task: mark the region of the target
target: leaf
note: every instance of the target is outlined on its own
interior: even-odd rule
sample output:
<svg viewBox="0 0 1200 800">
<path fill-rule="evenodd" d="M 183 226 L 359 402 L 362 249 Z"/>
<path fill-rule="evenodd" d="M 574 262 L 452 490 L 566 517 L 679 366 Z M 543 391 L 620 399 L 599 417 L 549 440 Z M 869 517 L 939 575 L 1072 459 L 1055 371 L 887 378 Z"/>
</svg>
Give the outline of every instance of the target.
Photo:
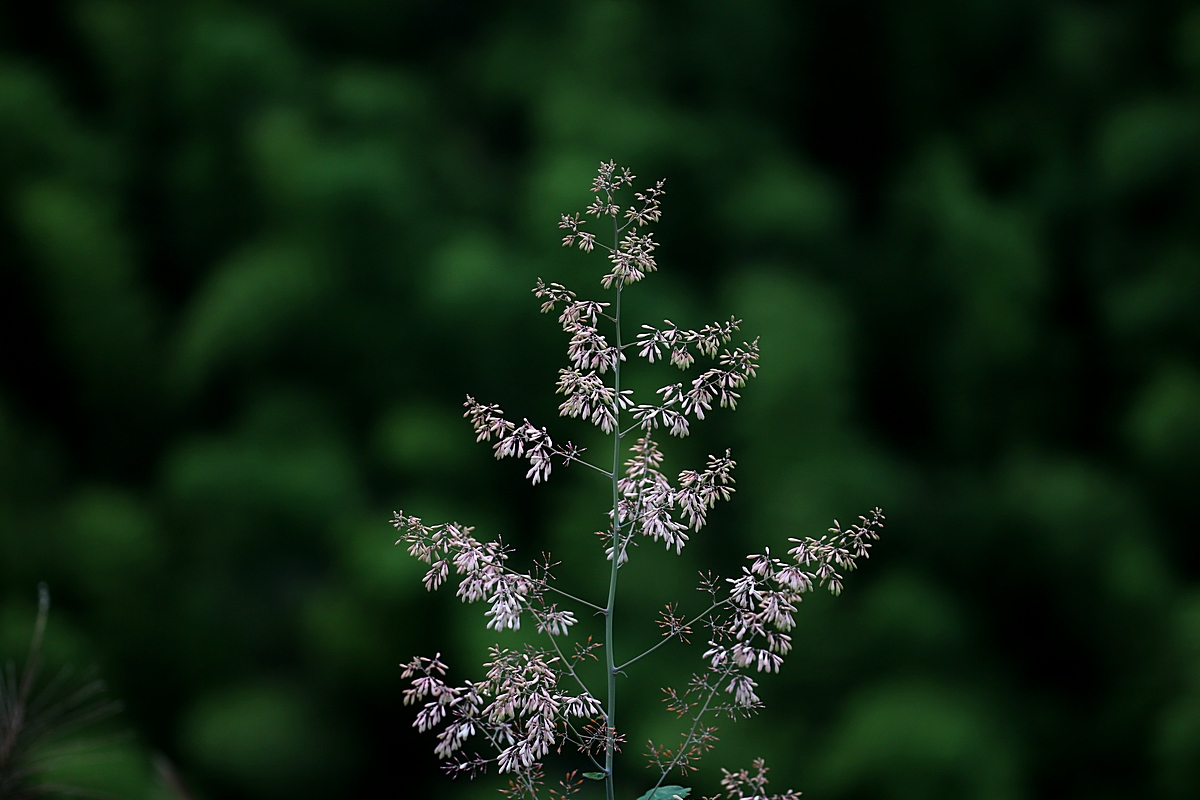
<svg viewBox="0 0 1200 800">
<path fill-rule="evenodd" d="M 638 800 L 671 800 L 676 797 L 685 798 L 690 794 L 691 789 L 676 785 L 669 785 L 667 786 L 661 786 L 650 790 L 641 796 Z"/>
<path fill-rule="evenodd" d="M 601 781 L 605 779 L 605 773 L 601 772 L 586 772 L 582 773 L 584 778 L 597 781 Z"/>
</svg>

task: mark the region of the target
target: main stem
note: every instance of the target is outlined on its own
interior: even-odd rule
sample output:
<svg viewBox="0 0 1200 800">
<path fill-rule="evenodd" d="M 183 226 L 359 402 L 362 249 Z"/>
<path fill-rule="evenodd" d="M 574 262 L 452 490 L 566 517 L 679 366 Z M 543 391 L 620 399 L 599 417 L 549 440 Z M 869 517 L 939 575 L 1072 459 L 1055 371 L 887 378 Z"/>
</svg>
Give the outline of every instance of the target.
<svg viewBox="0 0 1200 800">
<path fill-rule="evenodd" d="M 615 420 L 613 438 L 612 495 L 612 562 L 607 603 L 605 611 L 605 648 L 607 667 L 607 697 L 605 765 L 606 800 L 615 800 L 615 789 L 613 769 L 616 699 L 616 662 L 615 658 L 613 624 L 618 572 L 620 560 L 619 479 L 621 432 L 619 421 L 620 406 L 621 296 L 622 283 L 617 279 L 614 309 L 616 336 L 617 358 L 614 364 Z M 614 249 L 617 244 L 617 224 L 614 216 Z"/>
</svg>

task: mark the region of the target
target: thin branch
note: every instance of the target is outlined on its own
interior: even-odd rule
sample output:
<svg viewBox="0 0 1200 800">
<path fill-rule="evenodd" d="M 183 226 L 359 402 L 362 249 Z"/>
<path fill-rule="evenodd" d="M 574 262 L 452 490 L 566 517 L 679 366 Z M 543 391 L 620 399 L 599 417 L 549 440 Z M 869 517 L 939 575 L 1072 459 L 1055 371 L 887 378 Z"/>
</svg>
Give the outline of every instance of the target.
<svg viewBox="0 0 1200 800">
<path fill-rule="evenodd" d="M 605 612 L 604 608 L 588 601 L 556 588 L 548 583 L 545 583 L 545 588 L 562 596 L 591 608 L 598 612 Z M 523 573 L 501 563 L 500 567 L 504 572 L 521 577 L 533 579 L 528 573 Z M 531 613 L 533 608 L 530 608 Z"/>
<path fill-rule="evenodd" d="M 595 696 L 578 675 L 569 659 L 564 656 L 553 634 L 547 632 L 547 636 L 549 637 L 557 655 L 564 666 L 572 677 L 578 684 L 584 693 L 594 698 Z"/>
<path fill-rule="evenodd" d="M 577 674 L 572 663 L 565 656 L 562 652 L 558 644 L 555 636 L 547 630 L 544 632 L 549 638 L 560 661 L 566 668 L 568 672 L 580 686 L 584 693 L 592 697 L 596 697 Z M 528 611 L 536 617 L 536 612 L 527 601 L 525 604 Z"/>
<path fill-rule="evenodd" d="M 577 463 L 590 468 L 600 473 L 611 480 L 612 476 L 612 473 L 575 456 L 573 456 L 560 452 L 557 455 L 564 458 L 569 461 Z"/>
<path fill-rule="evenodd" d="M 586 749 L 584 745 L 585 737 L 575 727 L 571 722 L 569 718 L 564 718 L 566 726 L 574 733 L 577 738 L 577 746 L 599 770 L 604 771 L 605 769 L 604 765 L 597 761 L 591 751 Z"/>
<path fill-rule="evenodd" d="M 556 587 L 547 584 L 546 589 L 574 601 L 591 608 L 600 613 L 606 613 L 606 609 L 600 606 L 556 588 Z"/>
<path fill-rule="evenodd" d="M 653 652 L 676 637 L 680 635 L 681 632 L 671 633 L 647 650 L 616 668 L 618 672 Z M 694 623 L 703 618 L 717 608 L 728 603 L 730 598 L 715 602 L 706 610 L 684 624 L 684 628 L 690 627 Z"/>
<path fill-rule="evenodd" d="M 719 689 L 719 680 L 710 691 L 700 710 L 694 718 L 692 726 L 682 743 L 678 752 L 666 769 L 662 771 L 660 778 L 651 791 L 658 789 L 666 778 L 684 756 L 688 745 L 692 740 L 701 719 L 706 712 L 711 701 Z"/>
</svg>

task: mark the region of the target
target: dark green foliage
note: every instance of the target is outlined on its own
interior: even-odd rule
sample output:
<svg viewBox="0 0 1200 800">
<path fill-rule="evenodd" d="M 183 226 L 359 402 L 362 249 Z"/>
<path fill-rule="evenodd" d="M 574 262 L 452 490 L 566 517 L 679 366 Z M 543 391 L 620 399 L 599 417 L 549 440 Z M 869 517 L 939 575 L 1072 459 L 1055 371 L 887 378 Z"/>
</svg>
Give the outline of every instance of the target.
<svg viewBox="0 0 1200 800">
<path fill-rule="evenodd" d="M 590 598 L 600 592 L 593 531 L 605 526 L 589 474 L 571 469 L 530 490 L 517 464 L 495 464 L 456 412 L 468 392 L 587 445 L 590 433 L 555 417 L 554 381 L 564 342 L 529 293 L 535 278 L 595 286 L 594 262 L 558 250 L 557 214 L 577 208 L 602 158 L 668 179 L 659 273 L 630 303 L 630 317 L 663 316 L 692 327 L 733 310 L 762 341 L 762 370 L 738 412 L 668 453 L 669 468 L 700 466 L 706 448 L 734 443 L 739 493 L 679 564 L 647 550 L 622 581 L 663 591 L 622 595 L 631 654 L 659 637 L 652 621 L 663 600 L 688 594 L 697 568 L 736 572 L 742 555 L 882 505 L 889 533 L 843 599 L 804 603 L 793 656 L 779 679 L 763 682 L 764 717 L 730 726 L 691 784 L 712 795 L 720 772 L 766 756 L 774 785 L 825 798 L 1196 797 L 1200 792 L 1200 556 L 1188 501 L 1200 477 L 1200 15 L 1184 2 L 868 2 L 385 2 L 381 0 L 82 0 L 4 5 L 0 24 L 0 657 L 23 654 L 38 581 L 55 588 L 58 624 L 74 634 L 62 660 L 100 664 L 136 735 L 122 792 L 148 795 L 150 752 L 165 752 L 199 797 L 488 796 L 500 781 L 447 784 L 400 706 L 399 662 L 454 641 L 453 670 L 481 662 L 480 609 L 422 593 L 418 566 L 392 546 L 391 510 L 462 522 L 565 561 L 555 572 Z M 673 727 L 652 688 L 630 697 L 625 764 Z M 694 651 L 661 649 L 663 683 L 681 684 Z"/>
</svg>

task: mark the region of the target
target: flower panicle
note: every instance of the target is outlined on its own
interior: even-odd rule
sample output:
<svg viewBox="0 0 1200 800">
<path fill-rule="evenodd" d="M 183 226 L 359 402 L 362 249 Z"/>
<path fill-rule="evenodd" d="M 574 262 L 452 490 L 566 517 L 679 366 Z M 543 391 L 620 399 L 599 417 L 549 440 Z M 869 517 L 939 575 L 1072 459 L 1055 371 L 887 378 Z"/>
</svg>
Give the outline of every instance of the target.
<svg viewBox="0 0 1200 800">
<path fill-rule="evenodd" d="M 517 650 L 491 646 L 485 680 L 452 687 L 443 680 L 447 668 L 438 655 L 431 658 L 418 656 L 403 665 L 402 675 L 412 683 L 403 693 L 404 704 L 424 703 L 413 724 L 422 733 L 446 724 L 437 735 L 436 756 L 448 761 L 447 770 L 452 774 L 478 774 L 494 763 L 500 773 L 514 773 L 517 783 L 528 785 L 540 770 L 540 760 L 559 742 L 559 729 L 572 719 L 590 719 L 600 712 L 600 702 L 589 693 L 570 693 L 560 686 L 561 675 L 557 657 L 530 646 Z M 500 751 L 492 758 L 462 752 L 465 744 L 474 737 L 481 737 Z"/>
<path fill-rule="evenodd" d="M 734 773 L 722 768 L 723 775 L 721 785 L 728 800 L 799 800 L 802 793 L 790 789 L 780 794 L 768 795 L 765 788 L 769 782 L 765 775 L 768 769 L 761 757 L 753 760 L 753 773 L 743 768 Z"/>
<path fill-rule="evenodd" d="M 571 744 L 600 771 L 582 772 L 582 778 L 605 781 L 611 797 L 614 760 L 625 735 L 614 726 L 616 677 L 659 648 L 700 634 L 707 643 L 700 668 L 682 691 L 665 688 L 667 709 L 688 726 L 676 744 L 648 744 L 647 757 L 660 776 L 655 789 L 684 789 L 661 784 L 673 771 L 689 775 L 718 739 L 712 717 L 742 718 L 756 713 L 764 706 L 758 691 L 762 673 L 778 673 L 794 646 L 795 613 L 805 594 L 820 586 L 840 594 L 845 574 L 866 558 L 884 523 L 879 508 L 846 529 L 837 522 L 821 537 L 792 538 L 785 559 L 767 549 L 750 555 L 735 577 L 702 574 L 701 587 L 710 605 L 698 614 L 686 614 L 672 601 L 659 613 L 660 641 L 621 665 L 611 653 L 612 619 L 617 573 L 642 537 L 679 553 L 709 522 L 718 501 L 729 501 L 737 490 L 731 451 L 708 456 L 703 468 L 668 472 L 658 435 L 684 438 L 716 408 L 737 409 L 743 387 L 758 374 L 759 339 L 736 342 L 743 322 L 735 316 L 690 330 L 666 319 L 660 326 L 644 325 L 630 342 L 621 339 L 621 292 L 657 270 L 657 242 L 648 226 L 661 220 L 664 180 L 634 194 L 634 202 L 623 206 L 620 193 L 634 183 L 633 172 L 611 161 L 600 164 L 585 210 L 559 216 L 563 247 L 605 251 L 607 270 L 600 278 L 602 288 L 616 291 L 611 303 L 583 298 L 560 283 L 537 280 L 533 292 L 543 313 L 554 313 L 567 338 L 567 365 L 558 371 L 559 416 L 586 421 L 614 439 L 612 471 L 584 461 L 577 445 L 557 443 L 546 428 L 508 419 L 501 407 L 467 396 L 463 411 L 479 442 L 489 442 L 497 459 L 520 458 L 529 462 L 526 477 L 535 485 L 549 479 L 554 461 L 583 464 L 611 480 L 612 502 L 606 530 L 598 531 L 611 569 L 608 607 L 582 600 L 555 587 L 548 554 L 527 573 L 510 568 L 511 551 L 501 540 L 481 541 L 472 527 L 453 522 L 431 525 L 398 510 L 392 520 L 410 554 L 428 566 L 422 582 L 430 592 L 456 578 L 456 594 L 464 603 L 486 602 L 486 627 L 498 632 L 533 629 L 549 646 L 490 647 L 483 680 L 451 685 L 442 656 L 416 657 L 402 666 L 405 704 L 419 706 L 413 725 L 420 731 L 436 731 L 435 752 L 450 774 L 474 777 L 493 767 L 509 778 L 506 796 L 536 798 L 543 783 L 543 760 Z M 659 361 L 685 371 L 707 360 L 691 377 L 665 385 L 639 403 L 623 378 L 627 350 L 654 366 Z M 767 796 L 766 764 L 757 758 L 751 770 L 723 771 L 721 788 L 727 800 L 798 800 L 797 791 Z M 589 689 L 584 664 L 605 650 L 608 704 Z M 605 620 L 605 641 L 573 636 L 586 624 L 572 603 L 588 607 Z M 573 772 L 549 796 L 563 799 L 580 791 L 580 774 Z M 613 231 L 607 244 L 587 227 L 596 220 Z"/>
<path fill-rule="evenodd" d="M 479 403 L 472 395 L 467 395 L 464 415 L 472 424 L 478 442 L 496 440 L 492 447 L 497 460 L 512 457 L 525 458 L 530 464 L 525 476 L 535 485 L 549 479 L 553 466 L 552 457 L 559 457 L 566 463 L 577 460 L 581 449 L 572 444 L 556 445 L 546 428 L 537 428 L 526 419 L 519 425 L 504 418 L 502 409 L 497 405 Z"/>
<path fill-rule="evenodd" d="M 732 316 L 728 322 L 707 324 L 699 330 L 682 329 L 669 320 L 664 320 L 664 328 L 642 325 L 643 330 L 635 337 L 640 348 L 639 355 L 650 363 L 663 359 L 663 353 L 667 351 L 669 364 L 685 370 L 695 362 L 693 351 L 711 358 L 716 357 L 722 345 L 727 344 L 739 329 L 741 321 Z"/>
</svg>

